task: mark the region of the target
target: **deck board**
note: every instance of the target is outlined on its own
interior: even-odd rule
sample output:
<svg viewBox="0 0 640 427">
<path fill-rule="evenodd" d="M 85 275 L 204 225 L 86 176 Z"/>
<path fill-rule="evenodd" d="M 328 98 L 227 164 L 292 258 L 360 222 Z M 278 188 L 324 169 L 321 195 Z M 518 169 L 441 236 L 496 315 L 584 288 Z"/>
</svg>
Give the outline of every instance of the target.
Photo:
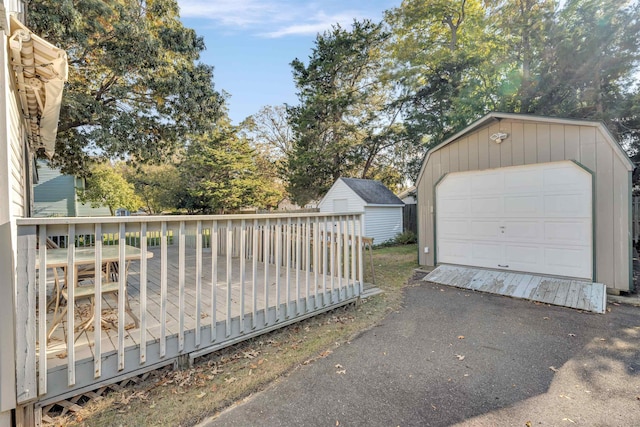
<svg viewBox="0 0 640 427">
<path fill-rule="evenodd" d="M 603 284 L 587 281 L 521 273 L 448 265 L 440 265 L 426 276 L 423 280 L 441 285 L 451 286 L 495 294 L 530 300 L 547 304 L 562 306 L 599 313 L 604 313 L 606 309 L 606 288 Z"/>
</svg>

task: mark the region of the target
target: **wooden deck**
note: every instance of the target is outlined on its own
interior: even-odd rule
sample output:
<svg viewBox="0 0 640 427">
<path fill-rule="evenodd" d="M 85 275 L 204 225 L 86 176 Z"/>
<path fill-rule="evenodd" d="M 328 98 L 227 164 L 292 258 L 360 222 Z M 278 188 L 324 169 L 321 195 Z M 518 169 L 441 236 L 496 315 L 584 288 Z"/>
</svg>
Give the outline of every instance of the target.
<svg viewBox="0 0 640 427">
<path fill-rule="evenodd" d="M 210 249 L 204 249 L 202 259 L 202 289 L 200 297 L 200 326 L 210 325 L 225 319 L 239 317 L 244 306 L 243 313 L 250 322 L 255 311 L 284 306 L 301 301 L 323 306 L 331 303 L 332 295 L 347 284 L 345 278 L 319 274 L 315 276 L 313 272 L 269 265 L 265 282 L 265 265 L 257 262 L 255 268 L 256 281 L 253 280 L 254 266 L 250 260 L 232 259 L 231 303 L 227 304 L 228 289 L 227 284 L 226 257 L 219 255 L 217 264 L 216 309 L 212 311 L 212 258 Z M 154 256 L 147 261 L 148 278 L 147 282 L 146 339 L 148 344 L 160 341 L 162 312 L 161 275 L 161 257 L 159 248 L 153 248 Z M 167 273 L 167 294 L 165 333 L 167 337 L 176 336 L 180 330 L 179 264 L 177 247 L 169 247 Z M 193 331 L 197 328 L 196 254 L 192 253 L 185 255 L 184 330 Z M 117 351 L 118 341 L 118 327 L 108 327 L 109 323 L 117 326 L 118 315 L 116 294 L 109 294 L 102 297 L 102 317 L 106 322 L 102 329 L 101 349 L 102 355 Z M 85 331 L 78 333 L 77 326 L 89 317 L 91 305 L 88 299 L 76 300 L 76 330 L 75 361 L 94 358 L 94 334 L 92 326 Z M 65 319 L 52 335 L 47 346 L 47 363 L 50 370 L 67 364 L 67 351 L 66 347 L 68 330 Z M 128 297 L 134 312 L 140 317 L 140 261 L 135 261 L 130 264 L 127 280 Z M 132 319 L 127 315 L 125 330 L 125 346 L 130 347 L 140 344 L 141 330 L 135 327 Z M 305 307 L 296 303 L 296 310 L 312 311 L 320 307 Z M 49 327 L 54 315 L 50 311 L 47 315 L 47 322 Z M 285 310 L 278 314 L 278 318 L 286 316 Z M 244 270 L 244 275 L 240 274 L 241 266 Z M 307 299 L 307 295 L 315 297 Z"/>
<path fill-rule="evenodd" d="M 606 288 L 603 284 L 580 280 L 565 279 L 554 277 L 466 267 L 449 265 L 440 265 L 424 278 L 423 280 L 443 285 L 507 296 L 598 313 L 604 313 L 606 309 Z"/>
</svg>

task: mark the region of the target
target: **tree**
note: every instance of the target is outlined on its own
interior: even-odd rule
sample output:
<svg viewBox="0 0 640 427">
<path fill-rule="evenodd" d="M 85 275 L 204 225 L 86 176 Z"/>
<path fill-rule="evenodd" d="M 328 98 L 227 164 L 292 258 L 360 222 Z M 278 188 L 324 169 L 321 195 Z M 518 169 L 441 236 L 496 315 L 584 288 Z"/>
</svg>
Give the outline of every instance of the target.
<svg viewBox="0 0 640 427">
<path fill-rule="evenodd" d="M 70 75 L 64 94 L 57 136 L 55 163 L 67 174 L 86 175 L 87 166 L 95 157 L 109 158 L 134 156 L 138 162 L 166 159 L 178 147 L 183 146 L 189 134 L 206 129 L 219 115 L 223 98 L 213 89 L 213 68 L 196 61 L 204 47 L 203 39 L 180 23 L 177 0 L 77 0 L 31 0 L 29 4 L 28 22 L 34 31 L 68 52 Z"/>
<path fill-rule="evenodd" d="M 427 3 L 419 0 L 405 0 L 400 7 L 387 11 L 385 18 L 392 31 L 389 47 L 389 79 L 398 82 L 399 95 L 396 103 L 403 105 L 403 118 L 409 138 L 417 145 L 423 145 L 423 150 L 442 140 L 454 131 L 463 127 L 477 117 L 494 108 L 497 94 L 495 64 L 501 63 L 501 47 L 495 40 L 494 33 L 489 25 L 487 12 L 481 0 L 438 0 Z M 417 168 L 412 173 L 417 175 Z"/>
<path fill-rule="evenodd" d="M 230 124 L 226 117 L 218 120 L 215 127 L 207 133 L 196 137 L 187 148 L 185 159 L 179 166 L 183 190 L 179 206 L 193 213 L 222 213 L 247 207 L 267 207 L 277 203 L 278 196 L 268 183 L 259 176 L 256 169 L 254 154 L 249 145 L 247 139 L 238 134 L 238 129 Z"/>
<path fill-rule="evenodd" d="M 127 182 L 125 178 L 110 164 L 106 163 L 102 163 L 92 167 L 89 175 L 85 180 L 85 189 L 79 189 L 79 198 L 82 203 L 90 203 L 93 208 L 104 206 L 109 208 L 111 215 L 114 215 L 116 209 L 123 208 L 132 211 L 136 211 L 144 204 L 135 193 L 133 185 Z"/>
<path fill-rule="evenodd" d="M 398 109 L 391 105 L 389 96 L 391 89 L 389 82 L 382 79 L 382 53 L 388 36 L 381 25 L 366 20 L 361 22 L 354 21 L 350 32 L 336 25 L 331 30 L 317 36 L 308 65 L 297 59 L 292 62 L 292 66 L 300 104 L 288 108 L 289 120 L 294 132 L 294 143 L 285 165 L 288 192 L 296 203 L 303 205 L 322 196 L 339 176 L 351 176 L 363 178 L 375 178 L 375 172 L 386 169 L 385 161 L 389 162 L 395 146 L 405 142 L 403 126 L 397 121 Z M 393 176 L 385 173 L 385 179 Z M 394 175 L 394 180 L 403 178 Z"/>
<path fill-rule="evenodd" d="M 243 124 L 247 130 L 249 138 L 252 140 L 254 147 L 262 152 L 272 161 L 278 161 L 286 158 L 291 153 L 293 144 L 293 132 L 288 120 L 286 106 L 282 105 L 276 106 L 265 106 L 257 113 L 247 118 Z"/>
<path fill-rule="evenodd" d="M 489 111 L 516 112 L 604 121 L 620 140 L 638 139 L 636 116 L 632 111 L 640 51 L 640 7 L 639 3 L 613 0 L 570 0 L 561 4 L 552 0 L 520 0 L 483 2 L 479 0 L 433 1 L 405 0 L 400 7 L 387 12 L 386 19 L 392 29 L 390 78 L 398 82 L 401 95 L 397 102 L 403 104 L 403 120 L 410 138 L 424 143 L 424 149 L 433 146 Z"/>
<path fill-rule="evenodd" d="M 150 165 L 122 166 L 122 172 L 127 181 L 133 184 L 136 192 L 143 202 L 144 209 L 150 214 L 160 214 L 164 211 L 177 209 L 178 203 L 178 196 L 181 186 L 179 171 L 175 165 L 170 163 L 156 165 Z"/>
</svg>

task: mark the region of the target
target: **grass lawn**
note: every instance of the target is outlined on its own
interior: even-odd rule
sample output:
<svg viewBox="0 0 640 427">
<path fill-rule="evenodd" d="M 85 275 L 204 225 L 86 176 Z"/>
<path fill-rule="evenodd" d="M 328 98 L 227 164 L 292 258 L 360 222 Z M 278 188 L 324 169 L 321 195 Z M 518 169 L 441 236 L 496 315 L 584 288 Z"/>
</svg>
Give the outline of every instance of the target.
<svg viewBox="0 0 640 427">
<path fill-rule="evenodd" d="M 403 288 L 417 266 L 417 245 L 376 248 L 373 253 L 376 278 L 376 286 L 385 292 L 363 301 L 358 305 L 349 305 L 241 343 L 198 360 L 193 368 L 176 371 L 167 369 L 153 373 L 147 380 L 89 403 L 80 411 L 72 415 L 56 417 L 53 421 L 57 425 L 102 426 L 125 425 L 193 425 L 252 394 L 266 387 L 269 383 L 301 366 L 328 355 L 335 349 L 377 323 L 390 311 L 396 309 L 401 301 Z M 367 255 L 365 282 L 371 281 Z"/>
</svg>

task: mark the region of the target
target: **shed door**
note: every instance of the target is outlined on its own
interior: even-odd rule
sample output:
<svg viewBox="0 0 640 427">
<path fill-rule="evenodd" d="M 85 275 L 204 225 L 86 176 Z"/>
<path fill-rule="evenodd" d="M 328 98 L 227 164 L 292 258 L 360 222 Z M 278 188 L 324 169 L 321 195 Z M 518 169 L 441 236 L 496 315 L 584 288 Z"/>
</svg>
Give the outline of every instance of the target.
<svg viewBox="0 0 640 427">
<path fill-rule="evenodd" d="M 556 162 L 469 172 L 449 173 L 438 185 L 436 191 L 436 212 L 437 262 L 592 279 L 593 248 L 592 229 L 592 175 L 572 162 Z"/>
</svg>

